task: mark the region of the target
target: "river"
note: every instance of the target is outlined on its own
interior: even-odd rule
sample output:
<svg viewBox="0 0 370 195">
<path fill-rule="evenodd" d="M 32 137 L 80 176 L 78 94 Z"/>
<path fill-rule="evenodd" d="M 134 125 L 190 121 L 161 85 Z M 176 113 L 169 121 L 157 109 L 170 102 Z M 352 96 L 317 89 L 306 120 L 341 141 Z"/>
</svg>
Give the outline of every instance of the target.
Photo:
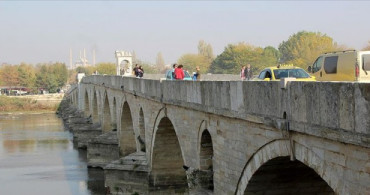
<svg viewBox="0 0 370 195">
<path fill-rule="evenodd" d="M 73 137 L 71 133 L 65 130 L 61 119 L 54 114 L 32 114 L 10 115 L 0 115 L 0 194 L 5 194 L 50 195 L 48 194 L 59 195 L 77 194 L 79 195 L 104 194 L 104 175 L 102 169 L 88 169 L 86 162 L 86 151 L 75 149 L 73 143 Z"/>
</svg>

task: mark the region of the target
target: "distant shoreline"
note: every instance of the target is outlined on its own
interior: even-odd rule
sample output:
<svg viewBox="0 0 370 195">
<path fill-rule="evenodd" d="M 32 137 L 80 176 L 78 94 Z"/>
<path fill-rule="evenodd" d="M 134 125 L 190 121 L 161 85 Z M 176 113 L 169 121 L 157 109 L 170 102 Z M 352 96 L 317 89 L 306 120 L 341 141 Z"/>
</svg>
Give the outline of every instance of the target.
<svg viewBox="0 0 370 195">
<path fill-rule="evenodd" d="M 0 96 L 0 114 L 17 114 L 26 113 L 30 114 L 35 113 L 45 113 L 56 112 L 59 106 L 59 105 L 63 98 L 63 95 L 58 94 L 54 95 L 55 94 L 50 94 L 50 95 L 28 96 Z"/>
<path fill-rule="evenodd" d="M 46 111 L 39 110 L 41 111 L 0 111 L 0 115 L 23 115 L 28 114 L 26 115 L 32 114 L 36 115 L 37 114 L 52 114 L 50 113 L 56 114 L 56 111 L 53 111 L 49 110 L 51 111 L 45 110 Z"/>
</svg>

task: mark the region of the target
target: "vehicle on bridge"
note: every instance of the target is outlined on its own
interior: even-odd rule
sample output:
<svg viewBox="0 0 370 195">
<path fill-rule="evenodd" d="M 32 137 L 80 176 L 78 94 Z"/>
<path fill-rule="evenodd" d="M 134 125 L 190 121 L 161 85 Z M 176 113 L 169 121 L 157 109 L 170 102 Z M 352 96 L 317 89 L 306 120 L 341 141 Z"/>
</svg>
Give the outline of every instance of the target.
<svg viewBox="0 0 370 195">
<path fill-rule="evenodd" d="M 315 76 L 318 81 L 361 81 L 370 82 L 370 51 L 361 51 L 352 50 L 348 51 L 344 51 L 325 53 L 319 56 L 313 64 L 313 65 L 308 67 L 308 72 Z"/>
<path fill-rule="evenodd" d="M 165 74 L 166 81 L 167 80 L 177 80 L 173 78 L 173 70 L 167 70 Z M 187 71 L 184 71 L 185 76 L 183 80 L 192 80 L 192 77 L 190 75 Z"/>
<path fill-rule="evenodd" d="M 279 66 L 270 67 L 266 68 L 260 72 L 260 73 L 257 78 L 256 78 L 252 80 L 259 81 L 278 81 L 283 78 L 296 78 L 296 81 L 316 81 L 315 77 L 308 74 L 304 69 L 290 65 L 277 65 Z"/>
</svg>

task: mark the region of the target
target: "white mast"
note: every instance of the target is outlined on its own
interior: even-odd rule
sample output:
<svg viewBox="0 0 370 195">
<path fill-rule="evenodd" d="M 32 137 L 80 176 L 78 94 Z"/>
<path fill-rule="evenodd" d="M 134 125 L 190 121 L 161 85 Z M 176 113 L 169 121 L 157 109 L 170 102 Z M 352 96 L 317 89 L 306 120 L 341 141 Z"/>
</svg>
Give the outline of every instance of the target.
<svg viewBox="0 0 370 195">
<path fill-rule="evenodd" d="M 86 64 L 86 52 L 84 47 L 84 51 L 83 49 L 84 53 L 83 60 L 83 65 L 85 68 Z"/>
</svg>

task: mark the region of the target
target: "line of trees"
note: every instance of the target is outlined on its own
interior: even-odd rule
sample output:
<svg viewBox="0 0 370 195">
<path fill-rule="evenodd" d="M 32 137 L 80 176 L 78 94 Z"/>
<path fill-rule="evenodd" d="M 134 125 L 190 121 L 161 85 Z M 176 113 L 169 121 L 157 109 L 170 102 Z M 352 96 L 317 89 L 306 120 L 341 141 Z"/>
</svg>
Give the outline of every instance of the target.
<svg viewBox="0 0 370 195">
<path fill-rule="evenodd" d="M 301 32 L 296 33 L 289 37 L 289 39 L 280 43 L 277 49 L 271 46 L 263 47 L 265 48 L 259 47 L 243 42 L 235 44 L 230 44 L 225 47 L 224 51 L 215 58 L 211 55 L 206 55 L 200 51 L 204 51 L 204 41 L 200 41 L 198 47 L 198 54 L 185 54 L 178 59 L 178 63 L 186 64 L 191 69 L 195 69 L 195 66 L 203 67 L 203 72 L 230 74 L 238 74 L 242 66 L 250 63 L 255 73 L 266 67 L 275 66 L 282 63 L 293 64 L 296 66 L 301 67 L 305 69 L 314 62 L 315 59 L 322 53 L 350 49 L 345 46 L 341 46 L 334 42 L 332 38 L 319 32 L 299 31 Z M 212 49 L 210 45 L 207 45 L 208 50 Z M 204 56 L 208 57 L 206 61 Z"/>
<path fill-rule="evenodd" d="M 39 64 L 35 66 L 30 64 L 22 63 L 19 65 L 15 65 L 3 64 L 0 68 L 0 85 L 3 86 L 13 87 L 20 86 L 30 89 L 32 93 L 37 93 L 39 89 L 47 90 L 52 93 L 56 92 L 66 84 L 68 76 L 68 72 L 66 67 L 64 63 L 58 63 L 46 64 Z"/>
<path fill-rule="evenodd" d="M 201 69 L 201 73 L 235 74 L 239 74 L 241 67 L 248 64 L 251 64 L 253 71 L 257 73 L 266 67 L 273 66 L 280 64 L 291 64 L 305 69 L 312 64 L 320 54 L 328 52 L 347 50 L 352 49 L 344 45 L 340 45 L 329 36 L 320 32 L 300 31 L 289 37 L 287 41 L 282 41 L 276 49 L 272 46 L 262 47 L 255 46 L 244 42 L 233 44 L 229 44 L 225 47 L 223 52 L 215 57 L 211 45 L 202 40 L 198 44 L 198 54 L 189 53 L 183 54 L 177 61 L 178 64 L 183 64 L 187 70 L 195 70 L 198 65 Z M 367 45 L 361 50 L 370 50 L 370 40 Z"/>
<path fill-rule="evenodd" d="M 196 67 L 200 67 L 200 73 L 239 74 L 240 70 L 243 65 L 251 64 L 253 71 L 257 73 L 266 67 L 273 66 L 280 64 L 291 64 L 305 69 L 312 64 L 320 54 L 329 52 L 353 49 L 343 45 L 339 45 L 329 36 L 320 32 L 300 31 L 289 37 L 287 41 L 282 41 L 277 48 L 272 46 L 262 47 L 255 46 L 244 42 L 233 44 L 229 44 L 225 47 L 223 52 L 215 57 L 211 45 L 203 40 L 200 40 L 198 44 L 198 53 L 187 53 L 182 55 L 177 61 L 178 64 L 183 64 L 186 70 L 195 71 Z M 154 66 L 146 62 L 144 68 L 150 69 L 150 73 L 163 73 L 164 71 L 163 66 L 164 62 L 162 54 L 158 53 L 157 58 L 157 62 Z M 367 46 L 361 50 L 370 50 L 370 40 Z M 143 62 L 137 60 L 139 64 Z"/>
</svg>

